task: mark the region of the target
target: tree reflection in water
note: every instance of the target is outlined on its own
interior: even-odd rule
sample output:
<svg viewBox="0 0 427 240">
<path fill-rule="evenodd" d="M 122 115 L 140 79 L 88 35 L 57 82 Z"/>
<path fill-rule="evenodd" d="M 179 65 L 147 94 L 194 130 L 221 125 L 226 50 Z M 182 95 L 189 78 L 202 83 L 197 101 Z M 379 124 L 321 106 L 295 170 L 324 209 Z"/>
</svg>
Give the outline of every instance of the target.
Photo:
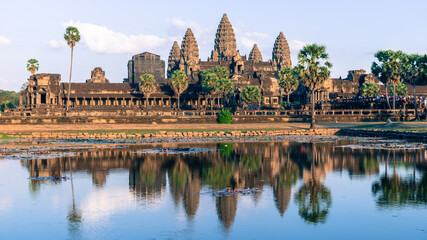
<svg viewBox="0 0 427 240">
<path fill-rule="evenodd" d="M 322 184 L 315 181 L 310 181 L 306 183 L 300 188 L 295 197 L 295 201 L 299 206 L 299 214 L 306 222 L 315 224 L 320 223 L 325 223 L 332 203 L 332 199 L 330 190 Z"/>
<path fill-rule="evenodd" d="M 292 188 L 300 181 L 305 181 L 295 193 L 293 198 L 298 207 L 299 214 L 304 221 L 311 224 L 325 223 L 332 205 L 331 191 L 322 182 L 330 171 L 347 171 L 350 176 L 379 176 L 379 180 L 372 185 L 372 192 L 379 207 L 427 204 L 427 178 L 419 163 L 416 167 L 421 174 L 408 178 L 402 177 L 395 170 L 392 176 L 379 175 L 381 158 L 392 152 L 383 150 L 356 150 L 344 148 L 337 148 L 335 143 L 298 143 L 294 142 L 244 143 L 209 143 L 196 147 L 216 149 L 219 151 L 202 152 L 191 154 L 158 154 L 138 153 L 139 147 L 108 149 L 93 149 L 81 151 L 66 164 L 67 158 L 40 160 L 30 160 L 21 163 L 29 168 L 30 176 L 50 176 L 54 174 L 60 175 L 62 171 L 70 169 L 72 163 L 72 171 L 80 171 L 94 175 L 91 179 L 96 187 L 104 188 L 109 171 L 116 169 L 129 169 L 129 191 L 140 204 L 157 204 L 167 193 L 171 195 L 176 208 L 183 208 L 189 222 L 196 218 L 201 198 L 199 194 L 203 188 L 221 189 L 226 187 L 239 188 L 254 188 L 263 189 L 269 185 L 273 191 L 274 203 L 282 218 L 286 214 L 292 195 Z M 219 197 L 214 199 L 218 219 L 226 230 L 231 228 L 236 218 L 239 196 Z M 67 215 L 70 233 L 77 234 L 83 221 L 82 214 L 75 201 L 73 193 L 73 204 L 70 208 Z M 420 162 L 425 151 L 416 155 L 406 151 L 396 151 L 397 162 L 406 162 L 402 166 L 407 167 L 407 159 L 415 158 Z M 252 195 L 256 207 L 261 195 Z M 37 185 L 31 185 L 30 190 L 37 189 Z M 182 147 L 178 144 L 171 147 Z"/>
<path fill-rule="evenodd" d="M 376 203 L 379 208 L 396 207 L 424 205 L 427 205 L 427 179 L 426 172 L 422 171 L 420 180 L 416 178 L 416 151 L 413 158 L 413 168 L 414 168 L 412 176 L 404 178 L 397 173 L 396 168 L 396 156 L 393 157 L 393 172 L 392 176 L 388 176 L 387 167 L 385 172 L 378 181 L 375 181 L 372 186 L 372 193 L 375 198 Z M 386 167 L 388 162 L 389 154 L 386 160 Z"/>
<path fill-rule="evenodd" d="M 82 220 L 82 215 L 80 210 L 76 207 L 74 193 L 74 187 L 72 171 L 72 166 L 70 158 L 68 160 L 70 172 L 70 176 L 72 195 L 72 206 L 68 212 L 67 218 L 69 225 L 68 229 L 73 239 L 76 239 L 78 235 L 79 237 L 80 232 L 80 228 Z"/>
</svg>

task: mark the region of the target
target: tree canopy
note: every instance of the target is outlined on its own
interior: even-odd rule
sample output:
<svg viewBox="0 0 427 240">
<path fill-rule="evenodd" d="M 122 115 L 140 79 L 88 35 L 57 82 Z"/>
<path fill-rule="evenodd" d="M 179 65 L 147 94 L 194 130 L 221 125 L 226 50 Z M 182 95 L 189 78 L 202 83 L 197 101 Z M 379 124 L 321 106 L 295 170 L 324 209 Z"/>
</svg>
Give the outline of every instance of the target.
<svg viewBox="0 0 427 240">
<path fill-rule="evenodd" d="M 66 28 L 66 33 L 64 34 L 64 38 L 67 42 L 67 43 L 72 49 L 76 44 L 76 43 L 80 41 L 80 34 L 79 30 L 76 27 L 70 26 Z"/>
<path fill-rule="evenodd" d="M 186 75 L 184 71 L 178 70 L 177 70 L 173 72 L 171 77 L 172 79 L 172 80 L 171 84 L 172 88 L 177 95 L 178 103 L 178 110 L 180 106 L 180 96 L 188 87 L 188 80 Z"/>
<path fill-rule="evenodd" d="M 27 71 L 31 72 L 31 74 L 35 74 L 36 70 L 37 72 L 39 68 L 39 65 L 38 60 L 34 59 L 29 59 L 27 62 L 27 63 L 26 67 Z"/>
<path fill-rule="evenodd" d="M 181 70 L 177 70 L 173 72 L 171 77 L 172 81 L 171 80 L 171 85 L 175 93 L 178 95 L 182 94 L 188 87 L 188 82 L 186 74 L 182 71 Z"/>
<path fill-rule="evenodd" d="M 240 97 L 243 102 L 247 104 L 256 103 L 260 101 L 261 99 L 261 93 L 260 89 L 256 86 L 253 86 L 249 85 L 244 88 L 240 94 Z"/>
<path fill-rule="evenodd" d="M 215 88 L 216 88 L 218 93 L 223 97 L 230 93 L 232 93 L 234 89 L 234 85 L 230 78 L 226 77 L 227 78 L 222 78 L 218 80 Z"/>
<path fill-rule="evenodd" d="M 139 82 L 140 91 L 146 95 L 148 95 L 156 90 L 156 81 L 153 75 L 151 74 L 144 74 L 140 76 L 140 84 Z"/>
<path fill-rule="evenodd" d="M 330 74 L 330 69 L 333 65 L 328 61 L 328 55 L 326 52 L 326 47 L 322 45 L 311 44 L 303 47 L 303 48 L 298 55 L 298 59 L 299 63 L 296 67 L 295 70 L 298 77 L 310 91 L 314 91 L 321 87 L 324 81 L 329 78 Z"/>
<path fill-rule="evenodd" d="M 290 68 L 284 68 L 280 71 L 279 76 L 278 83 L 280 87 L 283 91 L 287 95 L 293 92 L 297 89 L 299 85 L 298 76 L 296 76 L 296 73 L 294 69 Z"/>
<path fill-rule="evenodd" d="M 395 88 L 395 92 L 397 96 L 403 96 L 407 94 L 407 88 L 405 84 L 401 83 L 397 84 Z M 391 94 L 393 94 L 393 89 L 390 89 L 389 92 Z"/>
<path fill-rule="evenodd" d="M 359 90 L 360 94 L 365 97 L 373 97 L 377 96 L 379 92 L 378 85 L 375 83 L 370 83 L 364 82 L 366 83 L 363 83 Z"/>
</svg>

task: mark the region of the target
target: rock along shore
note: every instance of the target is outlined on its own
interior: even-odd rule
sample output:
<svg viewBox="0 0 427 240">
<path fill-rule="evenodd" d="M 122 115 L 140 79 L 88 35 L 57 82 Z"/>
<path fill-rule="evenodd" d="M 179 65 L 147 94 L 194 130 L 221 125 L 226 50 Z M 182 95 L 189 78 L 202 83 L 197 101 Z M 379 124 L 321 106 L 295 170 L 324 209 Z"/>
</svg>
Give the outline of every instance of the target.
<svg viewBox="0 0 427 240">
<path fill-rule="evenodd" d="M 30 134 L 8 134 L 7 137 L 22 139 L 99 139 L 103 140 L 114 139 L 132 139 L 155 138 L 170 138 L 193 137 L 243 137 L 266 136 L 295 135 L 334 135 L 341 129 L 317 129 L 313 130 L 303 129 L 298 129 L 296 130 L 279 130 L 269 131 L 265 130 L 243 131 L 212 131 L 190 132 L 166 131 L 159 131 L 154 133 L 140 134 L 136 133 L 132 134 L 121 132 L 117 133 L 113 132 L 107 133 L 94 133 L 82 132 L 78 133 L 60 132 L 33 132 Z"/>
</svg>

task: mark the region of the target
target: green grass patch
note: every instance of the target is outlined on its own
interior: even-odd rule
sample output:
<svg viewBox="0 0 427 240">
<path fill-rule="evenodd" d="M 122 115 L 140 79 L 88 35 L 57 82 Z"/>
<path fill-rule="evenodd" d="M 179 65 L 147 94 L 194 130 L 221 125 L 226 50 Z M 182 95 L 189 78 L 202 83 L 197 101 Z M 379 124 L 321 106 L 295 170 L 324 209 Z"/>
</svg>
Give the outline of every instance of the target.
<svg viewBox="0 0 427 240">
<path fill-rule="evenodd" d="M 18 137 L 12 137 L 6 136 L 8 135 L 4 133 L 0 133 L 0 140 L 4 140 L 15 139 Z"/>
</svg>

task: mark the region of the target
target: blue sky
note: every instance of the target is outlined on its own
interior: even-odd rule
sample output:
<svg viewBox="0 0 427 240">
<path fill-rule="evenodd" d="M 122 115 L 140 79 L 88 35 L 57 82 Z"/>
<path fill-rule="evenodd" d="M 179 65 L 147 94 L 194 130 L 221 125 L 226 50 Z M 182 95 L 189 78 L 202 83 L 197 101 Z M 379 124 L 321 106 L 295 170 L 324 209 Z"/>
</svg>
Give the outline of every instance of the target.
<svg viewBox="0 0 427 240">
<path fill-rule="evenodd" d="M 237 47 L 242 55 L 248 55 L 253 44 L 257 43 L 265 60 L 270 59 L 275 37 L 283 31 L 290 45 L 293 65 L 297 62 L 297 51 L 306 43 L 316 43 L 325 45 L 333 64 L 332 77 L 345 77 L 349 69 L 366 69 L 368 73 L 376 51 L 382 49 L 402 50 L 411 53 L 427 54 L 427 13 L 427 1 L 423 0 L 358 0 L 347 0 L 253 1 L 224 0 L 206 1 L 151 1 L 131 0 L 111 1 L 85 0 L 64 1 L 60 0 L 14 1 L 3 0 L 0 15 L 0 89 L 18 90 L 30 75 L 25 68 L 28 59 L 35 58 L 39 60 L 40 66 L 39 73 L 58 73 L 62 75 L 62 81 L 68 81 L 70 52 L 63 38 L 66 26 L 71 24 L 78 27 L 82 35 L 82 40 L 75 49 L 73 73 L 73 81 L 82 82 L 91 77 L 90 72 L 94 67 L 101 66 L 106 72 L 106 77 L 112 82 L 120 82 L 127 77 L 127 61 L 132 55 L 146 51 L 158 54 L 166 61 L 173 41 L 181 41 L 187 27 L 192 28 L 199 46 L 201 59 L 205 61 L 213 48 L 216 29 L 223 13 L 227 13 L 236 35 Z"/>
</svg>

